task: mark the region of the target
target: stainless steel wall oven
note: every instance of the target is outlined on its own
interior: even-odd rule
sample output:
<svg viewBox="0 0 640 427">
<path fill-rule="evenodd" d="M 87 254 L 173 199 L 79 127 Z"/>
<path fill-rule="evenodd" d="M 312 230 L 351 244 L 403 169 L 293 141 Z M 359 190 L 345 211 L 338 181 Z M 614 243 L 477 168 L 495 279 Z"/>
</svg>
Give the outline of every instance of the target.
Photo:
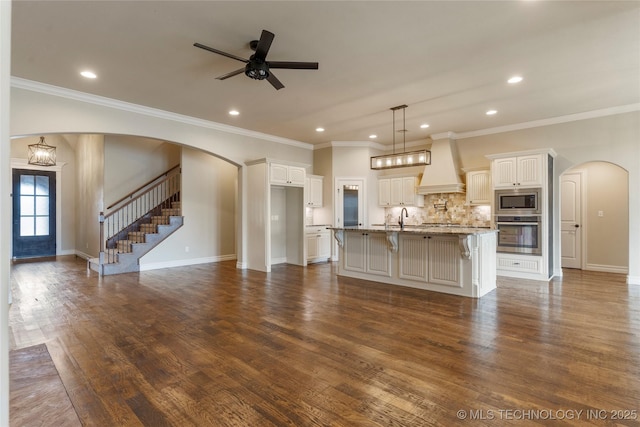
<svg viewBox="0 0 640 427">
<path fill-rule="evenodd" d="M 502 252 L 539 255 L 542 253 L 542 238 L 541 240 L 542 225 L 541 216 L 537 215 L 519 216 L 506 216 L 500 215 L 496 217 L 496 227 L 499 231 L 498 236 L 497 252 Z"/>
</svg>

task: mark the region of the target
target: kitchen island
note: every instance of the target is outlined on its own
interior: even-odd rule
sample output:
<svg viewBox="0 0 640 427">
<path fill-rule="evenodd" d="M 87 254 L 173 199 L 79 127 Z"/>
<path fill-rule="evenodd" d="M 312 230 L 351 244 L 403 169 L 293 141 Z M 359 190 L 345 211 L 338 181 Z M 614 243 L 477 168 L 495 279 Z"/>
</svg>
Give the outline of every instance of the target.
<svg viewBox="0 0 640 427">
<path fill-rule="evenodd" d="M 477 298 L 486 294 L 496 288 L 496 230 L 483 228 L 416 226 L 395 227 L 383 226 L 331 228 L 339 247 L 339 262 L 338 275 L 464 296 Z"/>
</svg>

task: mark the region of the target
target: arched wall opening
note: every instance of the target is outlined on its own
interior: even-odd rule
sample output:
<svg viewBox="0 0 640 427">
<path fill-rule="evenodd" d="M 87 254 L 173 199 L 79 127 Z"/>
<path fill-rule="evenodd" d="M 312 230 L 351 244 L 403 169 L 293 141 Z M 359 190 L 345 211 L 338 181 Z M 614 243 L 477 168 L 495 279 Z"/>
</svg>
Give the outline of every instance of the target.
<svg viewBox="0 0 640 427">
<path fill-rule="evenodd" d="M 74 254 L 87 258 L 96 257 L 100 247 L 98 213 L 111 203 L 177 164 L 182 167 L 182 213 L 187 219 L 184 226 L 140 260 L 141 270 L 233 259 L 237 259 L 239 213 L 238 206 L 238 183 L 239 169 L 236 164 L 201 150 L 165 140 L 118 134 L 44 134 L 47 143 L 56 147 L 58 164 L 63 165 L 59 173 L 61 185 L 59 213 L 59 255 Z M 39 140 L 39 136 L 17 137 L 11 140 L 12 163 L 26 164 L 27 146 Z"/>
<path fill-rule="evenodd" d="M 589 161 L 567 168 L 560 176 L 560 226 L 562 267 L 598 271 L 628 274 L 630 261 L 629 248 L 629 172 L 615 163 L 603 161 Z"/>
</svg>

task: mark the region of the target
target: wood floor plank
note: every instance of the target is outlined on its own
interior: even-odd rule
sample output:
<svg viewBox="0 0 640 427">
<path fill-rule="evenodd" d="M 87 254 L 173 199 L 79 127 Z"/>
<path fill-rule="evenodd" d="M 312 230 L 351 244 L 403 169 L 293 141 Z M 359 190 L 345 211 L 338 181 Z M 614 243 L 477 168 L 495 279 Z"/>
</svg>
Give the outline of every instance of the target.
<svg viewBox="0 0 640 427">
<path fill-rule="evenodd" d="M 237 270 L 233 261 L 103 277 L 86 273 L 86 262 L 72 257 L 12 266 L 13 305 L 10 309 L 10 345 L 14 349 L 45 343 L 81 424 L 91 426 L 409 426 L 494 425 L 640 426 L 637 397 L 640 393 L 640 288 L 627 285 L 623 275 L 566 270 L 563 277 L 544 282 L 499 278 L 497 289 L 479 300 L 339 277 L 334 263 L 307 266 L 275 265 L 271 273 Z M 581 416 L 559 420 L 513 419 L 515 410 L 524 411 L 583 411 Z M 611 420 L 616 410 L 627 410 L 627 419 Z M 460 419 L 458 410 L 475 419 Z M 37 406 L 19 410 L 35 413 Z"/>
<path fill-rule="evenodd" d="M 40 344 L 33 346 L 14 350 L 10 352 L 10 422 L 12 426 L 18 426 L 51 425 L 70 427 L 81 426 L 80 421 L 67 394 L 45 344 Z"/>
</svg>

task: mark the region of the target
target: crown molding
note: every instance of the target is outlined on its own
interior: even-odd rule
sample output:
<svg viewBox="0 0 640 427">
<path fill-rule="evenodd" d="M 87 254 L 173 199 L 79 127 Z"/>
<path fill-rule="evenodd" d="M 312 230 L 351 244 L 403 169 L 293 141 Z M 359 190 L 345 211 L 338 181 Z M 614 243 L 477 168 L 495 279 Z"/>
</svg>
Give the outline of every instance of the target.
<svg viewBox="0 0 640 427">
<path fill-rule="evenodd" d="M 631 104 L 590 111 L 549 118 L 509 125 L 459 133 L 448 132 L 432 135 L 432 139 L 440 139 L 444 138 L 461 139 L 508 132 L 546 126 L 602 117 L 632 112 L 636 111 L 640 111 L 640 103 Z"/>
<path fill-rule="evenodd" d="M 458 139 L 458 135 L 454 132 L 450 131 L 446 132 L 444 132 L 436 134 L 431 135 L 431 138 L 434 142 L 435 140 L 448 139 Z"/>
<path fill-rule="evenodd" d="M 131 103 L 56 86 L 11 76 L 11 87 L 17 88 L 87 103 L 162 119 L 234 134 L 250 137 L 305 149 L 313 150 L 313 145 L 299 141 L 289 139 L 254 131 L 210 121 Z"/>
<path fill-rule="evenodd" d="M 333 141 L 325 143 L 314 145 L 314 150 L 333 147 L 370 148 L 379 150 L 384 151 L 388 151 L 393 150 L 393 145 L 385 145 L 380 143 L 369 141 Z M 420 147 L 428 145 L 429 141 L 415 141 L 410 143 L 406 143 L 405 147 L 409 148 L 416 147 Z"/>
<path fill-rule="evenodd" d="M 364 147 L 367 148 L 371 148 L 380 150 L 384 150 L 386 146 L 382 144 L 376 142 L 368 141 L 331 141 L 330 144 L 331 147 L 349 147 L 360 148 Z"/>
</svg>

